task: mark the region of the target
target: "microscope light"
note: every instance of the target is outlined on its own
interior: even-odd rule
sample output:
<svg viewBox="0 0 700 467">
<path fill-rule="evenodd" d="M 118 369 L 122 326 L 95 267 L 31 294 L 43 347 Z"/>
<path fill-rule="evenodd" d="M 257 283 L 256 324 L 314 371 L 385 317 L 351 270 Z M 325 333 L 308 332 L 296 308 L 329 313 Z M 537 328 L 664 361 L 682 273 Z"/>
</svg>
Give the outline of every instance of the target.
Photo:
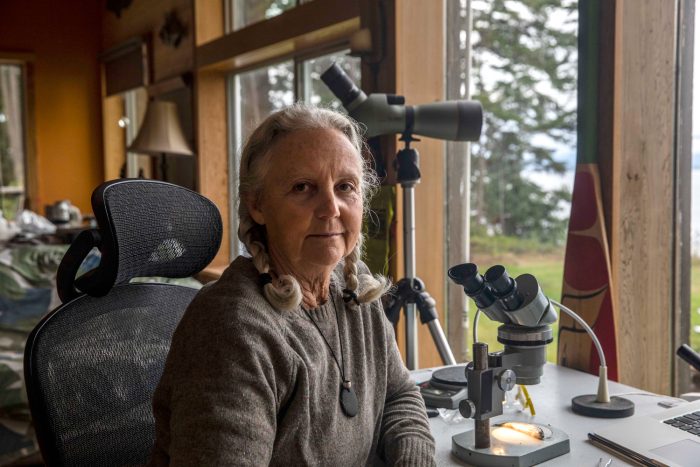
<svg viewBox="0 0 700 467">
<path fill-rule="evenodd" d="M 491 435 L 495 439 L 510 445 L 527 445 L 534 446 L 542 443 L 541 439 L 534 434 L 534 431 L 530 433 L 526 433 L 507 426 L 500 426 L 492 428 Z"/>
<path fill-rule="evenodd" d="M 515 431 L 523 434 L 538 440 L 543 440 L 552 436 L 552 432 L 546 427 L 540 425 L 529 423 L 511 421 L 513 422 L 506 422 L 496 425 L 497 427 Z"/>
</svg>

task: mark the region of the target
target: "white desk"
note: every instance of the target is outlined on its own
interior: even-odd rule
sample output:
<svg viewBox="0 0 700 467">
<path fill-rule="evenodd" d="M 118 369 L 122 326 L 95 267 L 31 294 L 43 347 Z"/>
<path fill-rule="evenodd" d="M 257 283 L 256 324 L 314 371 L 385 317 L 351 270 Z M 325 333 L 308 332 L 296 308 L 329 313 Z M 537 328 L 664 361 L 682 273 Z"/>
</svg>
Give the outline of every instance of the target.
<svg viewBox="0 0 700 467">
<path fill-rule="evenodd" d="M 630 465 L 620 458 L 597 447 L 588 441 L 587 434 L 616 421 L 615 419 L 600 419 L 581 416 L 572 412 L 570 403 L 572 398 L 579 395 L 596 393 L 598 378 L 592 375 L 547 363 L 544 369 L 544 374 L 539 385 L 527 386 L 536 411 L 535 417 L 530 417 L 529 411 L 493 417 L 492 422 L 506 419 L 513 420 L 536 421 L 543 424 L 549 424 L 566 432 L 570 438 L 570 453 L 541 464 L 549 466 L 597 466 L 600 458 L 613 460 L 610 466 Z M 469 465 L 452 455 L 451 451 L 453 435 L 473 429 L 473 420 L 468 420 L 455 424 L 449 424 L 440 417 L 430 418 L 431 431 L 436 441 L 436 459 L 438 466 Z M 652 413 L 664 410 L 657 402 L 675 399 L 662 396 L 626 395 L 624 397 L 635 402 L 635 415 Z M 610 382 L 609 386 L 610 396 L 646 392 L 626 385 Z M 417 383 L 428 380 L 433 370 L 414 370 L 413 376 Z"/>
</svg>

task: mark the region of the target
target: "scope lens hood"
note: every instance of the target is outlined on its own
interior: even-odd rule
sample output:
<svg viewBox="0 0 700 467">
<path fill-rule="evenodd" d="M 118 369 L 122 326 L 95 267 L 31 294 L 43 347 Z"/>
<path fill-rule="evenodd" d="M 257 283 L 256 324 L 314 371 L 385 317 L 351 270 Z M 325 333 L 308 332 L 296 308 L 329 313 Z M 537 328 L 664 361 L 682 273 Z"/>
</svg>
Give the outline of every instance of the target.
<svg viewBox="0 0 700 467">
<path fill-rule="evenodd" d="M 361 95 L 361 91 L 346 73 L 335 63 L 321 74 L 321 79 L 326 85 L 341 102 L 345 108 Z"/>
</svg>

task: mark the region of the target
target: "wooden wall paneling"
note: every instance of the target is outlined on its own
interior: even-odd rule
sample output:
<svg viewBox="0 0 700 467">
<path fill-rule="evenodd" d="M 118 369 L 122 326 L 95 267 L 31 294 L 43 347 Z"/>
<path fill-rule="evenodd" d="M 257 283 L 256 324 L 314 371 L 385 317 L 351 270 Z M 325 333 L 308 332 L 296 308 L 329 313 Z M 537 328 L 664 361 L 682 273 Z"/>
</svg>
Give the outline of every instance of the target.
<svg viewBox="0 0 700 467">
<path fill-rule="evenodd" d="M 161 16 L 160 20 L 156 22 L 156 26 L 153 37 L 153 76 L 155 82 L 191 71 L 194 66 L 194 17 L 193 8 L 191 0 L 180 1 L 170 9 L 177 11 L 178 16 L 187 29 L 187 33 L 178 47 L 173 47 L 162 42 L 157 35 L 164 23 L 164 18 Z"/>
<path fill-rule="evenodd" d="M 229 242 L 230 218 L 229 212 L 232 195 L 228 191 L 227 119 L 227 108 L 226 81 L 225 76 L 217 72 L 198 71 L 195 80 L 195 125 L 197 146 L 196 151 L 198 159 L 198 191 L 216 204 L 221 214 L 223 225 L 223 235 L 221 247 L 211 265 L 220 266 L 228 264 L 230 252 Z"/>
<path fill-rule="evenodd" d="M 147 85 L 152 82 L 152 72 L 150 64 L 152 53 L 151 35 L 137 37 L 101 53 L 99 58 L 102 63 L 103 87 L 103 95 L 109 96 Z"/>
<path fill-rule="evenodd" d="M 396 0 L 396 93 L 406 96 L 406 104 L 413 105 L 444 99 L 444 2 L 425 2 L 417 0 Z M 415 188 L 416 248 L 416 274 L 424 281 L 427 290 L 436 301 L 440 321 L 443 329 L 446 280 L 446 266 L 444 260 L 444 178 L 444 141 L 421 137 L 421 141 L 412 145 L 420 152 L 421 181 Z M 442 363 L 427 326 L 423 325 L 418 320 L 419 332 L 419 364 L 421 368 L 436 366 Z M 396 230 L 397 248 L 402 244 L 402 227 Z M 402 198 L 401 189 L 397 188 L 397 200 Z M 401 220 L 400 203 L 396 219 Z M 403 277 L 402 265 L 398 276 Z M 400 324 L 399 333 L 405 332 Z"/>
<path fill-rule="evenodd" d="M 224 32 L 224 0 L 194 0 L 195 38 L 195 45 L 198 46 L 223 36 Z"/>
<path fill-rule="evenodd" d="M 673 157 L 675 72 L 674 67 L 675 11 L 667 0 L 619 0 L 616 5 L 615 50 L 614 156 L 613 161 L 613 244 L 612 257 L 613 279 L 617 289 L 616 306 L 619 311 L 620 382 L 655 392 L 668 394 L 671 389 L 672 276 L 674 173 Z"/>
<path fill-rule="evenodd" d="M 194 9 L 193 0 L 134 0 L 130 6 L 122 11 L 119 18 L 113 13 L 103 9 L 103 34 L 102 49 L 106 50 L 131 39 L 140 36 L 151 35 L 153 39 L 153 55 L 151 63 L 153 67 L 153 77 L 155 82 L 181 74 L 192 70 L 194 62 Z M 179 46 L 175 48 L 165 44 L 158 37 L 159 32 L 165 21 L 165 14 L 173 10 L 177 12 L 178 17 L 187 28 L 187 32 Z"/>
</svg>

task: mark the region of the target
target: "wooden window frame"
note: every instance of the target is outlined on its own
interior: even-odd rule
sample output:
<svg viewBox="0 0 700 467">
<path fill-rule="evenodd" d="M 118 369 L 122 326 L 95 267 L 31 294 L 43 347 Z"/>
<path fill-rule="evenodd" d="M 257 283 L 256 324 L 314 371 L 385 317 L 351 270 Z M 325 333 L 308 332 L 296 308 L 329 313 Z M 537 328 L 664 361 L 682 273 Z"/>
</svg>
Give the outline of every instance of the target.
<svg viewBox="0 0 700 467">
<path fill-rule="evenodd" d="M 24 80 L 23 85 L 24 90 L 23 109 L 23 125 L 24 165 L 24 208 L 32 211 L 39 212 L 40 206 L 36 205 L 35 201 L 38 197 L 38 172 L 36 150 L 36 130 L 34 114 L 34 62 L 36 57 L 32 54 L 26 53 L 0 52 L 0 64 L 16 65 L 22 67 Z"/>
</svg>

